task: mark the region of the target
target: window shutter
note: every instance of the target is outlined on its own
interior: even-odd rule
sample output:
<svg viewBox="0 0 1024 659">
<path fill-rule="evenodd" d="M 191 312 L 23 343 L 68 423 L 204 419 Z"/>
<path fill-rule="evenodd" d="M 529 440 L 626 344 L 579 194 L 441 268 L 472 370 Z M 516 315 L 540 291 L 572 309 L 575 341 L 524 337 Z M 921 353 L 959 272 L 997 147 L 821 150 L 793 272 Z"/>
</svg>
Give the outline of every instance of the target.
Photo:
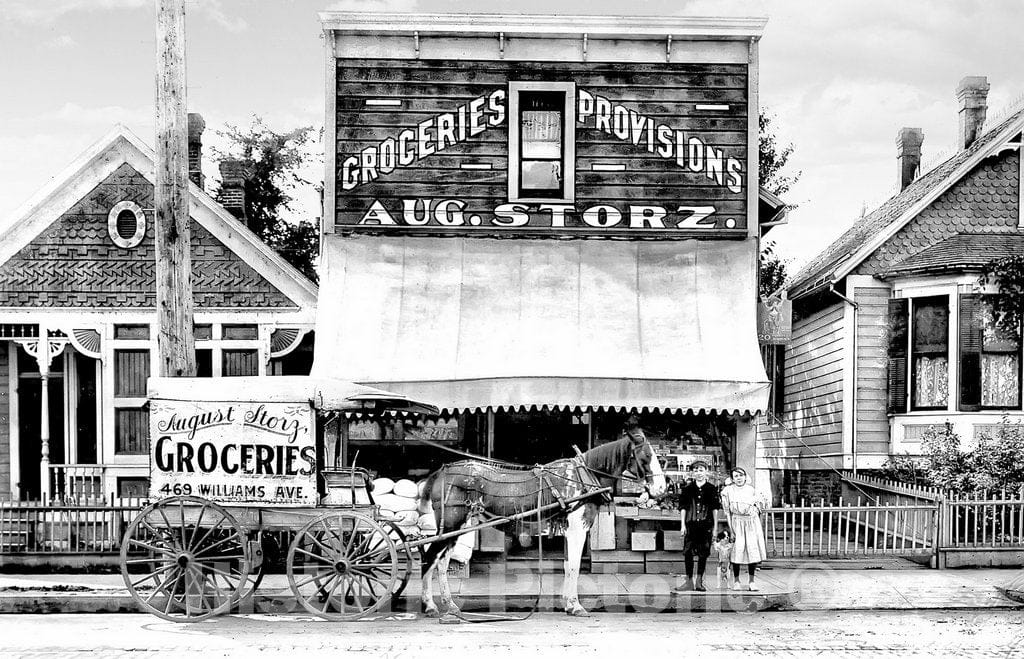
<svg viewBox="0 0 1024 659">
<path fill-rule="evenodd" d="M 907 385 L 908 327 L 909 299 L 890 299 L 888 311 L 888 413 L 902 413 L 907 411 Z"/>
<path fill-rule="evenodd" d="M 960 391 L 959 406 L 960 411 L 974 411 L 980 409 L 981 399 L 981 362 L 982 340 L 982 304 L 981 296 L 977 294 L 962 294 L 959 298 L 959 387 Z"/>
</svg>

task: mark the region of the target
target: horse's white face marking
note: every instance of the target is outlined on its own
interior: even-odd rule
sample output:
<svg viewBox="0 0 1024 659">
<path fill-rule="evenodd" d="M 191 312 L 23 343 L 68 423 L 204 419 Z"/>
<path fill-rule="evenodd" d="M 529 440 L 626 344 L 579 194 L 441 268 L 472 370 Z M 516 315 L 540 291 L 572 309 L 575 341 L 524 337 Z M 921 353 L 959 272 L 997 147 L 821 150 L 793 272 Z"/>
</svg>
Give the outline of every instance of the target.
<svg viewBox="0 0 1024 659">
<path fill-rule="evenodd" d="M 657 454 L 651 446 L 652 457 L 649 468 L 650 470 L 650 477 L 648 487 L 651 498 L 657 498 L 663 496 L 667 490 L 667 482 L 664 474 Z"/>
</svg>

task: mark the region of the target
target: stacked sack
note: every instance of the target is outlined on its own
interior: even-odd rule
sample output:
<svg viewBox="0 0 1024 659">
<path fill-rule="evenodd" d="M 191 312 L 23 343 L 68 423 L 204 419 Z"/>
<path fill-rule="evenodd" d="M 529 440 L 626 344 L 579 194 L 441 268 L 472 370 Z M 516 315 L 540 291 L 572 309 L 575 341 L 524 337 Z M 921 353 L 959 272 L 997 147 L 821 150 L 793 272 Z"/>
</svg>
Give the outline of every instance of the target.
<svg viewBox="0 0 1024 659">
<path fill-rule="evenodd" d="M 412 481 L 405 478 L 397 481 L 384 477 L 373 480 L 373 499 L 380 509 L 380 517 L 394 522 L 406 536 L 417 535 L 436 535 L 436 526 L 432 512 L 421 516 L 418 511 L 418 486 Z"/>
</svg>

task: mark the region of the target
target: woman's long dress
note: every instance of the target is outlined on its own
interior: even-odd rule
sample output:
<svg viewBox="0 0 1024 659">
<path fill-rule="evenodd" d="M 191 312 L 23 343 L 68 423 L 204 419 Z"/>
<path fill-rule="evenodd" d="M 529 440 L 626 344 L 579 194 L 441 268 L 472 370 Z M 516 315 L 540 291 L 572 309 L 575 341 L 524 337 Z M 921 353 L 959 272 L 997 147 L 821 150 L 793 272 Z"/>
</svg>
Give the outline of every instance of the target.
<svg viewBox="0 0 1024 659">
<path fill-rule="evenodd" d="M 763 499 L 758 495 L 753 487 L 748 485 L 743 486 L 729 485 L 721 491 L 722 506 L 732 519 L 732 531 L 735 536 L 731 562 L 739 564 L 759 563 L 765 560 L 767 554 L 761 518 L 761 513 L 764 507 Z"/>
</svg>

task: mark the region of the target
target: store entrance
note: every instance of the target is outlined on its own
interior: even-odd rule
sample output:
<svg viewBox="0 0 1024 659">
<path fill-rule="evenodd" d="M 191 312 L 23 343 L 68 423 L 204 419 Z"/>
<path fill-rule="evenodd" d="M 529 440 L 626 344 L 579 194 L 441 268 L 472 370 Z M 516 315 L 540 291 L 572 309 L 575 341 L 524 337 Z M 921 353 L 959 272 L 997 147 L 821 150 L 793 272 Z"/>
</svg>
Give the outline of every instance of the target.
<svg viewBox="0 0 1024 659">
<path fill-rule="evenodd" d="M 563 458 L 575 457 L 574 445 L 584 452 L 588 447 L 588 425 L 582 422 L 586 419 L 569 411 L 534 411 L 530 412 L 497 412 L 494 416 L 494 445 L 492 457 L 502 460 L 525 465 L 541 464 Z"/>
</svg>

